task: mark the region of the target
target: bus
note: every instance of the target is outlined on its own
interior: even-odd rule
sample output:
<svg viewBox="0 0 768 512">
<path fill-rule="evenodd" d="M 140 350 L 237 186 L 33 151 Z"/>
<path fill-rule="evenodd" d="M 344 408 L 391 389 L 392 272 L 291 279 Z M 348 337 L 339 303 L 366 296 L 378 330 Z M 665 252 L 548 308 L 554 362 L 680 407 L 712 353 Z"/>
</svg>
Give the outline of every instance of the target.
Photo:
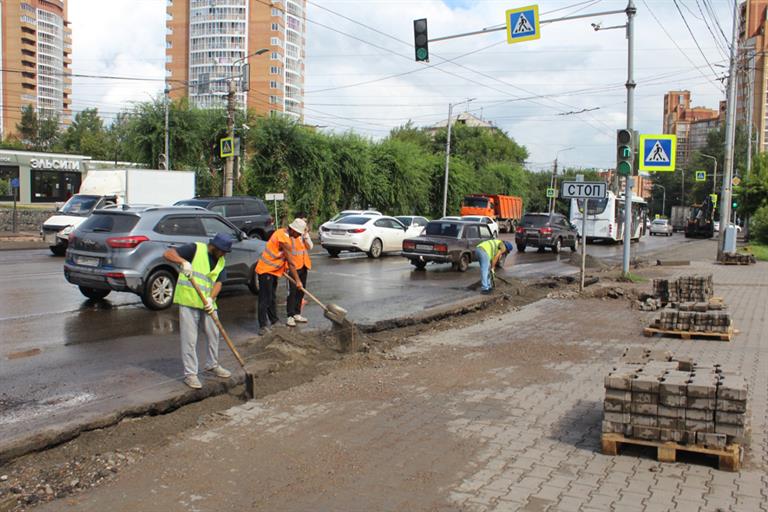
<svg viewBox="0 0 768 512">
<path fill-rule="evenodd" d="M 623 241 L 624 228 L 624 195 L 618 196 L 609 190 L 605 198 L 589 200 L 586 222 L 586 238 L 582 232 L 583 223 L 582 218 L 584 199 L 571 199 L 570 220 L 576 227 L 582 240 L 591 241 L 598 240 Z M 632 195 L 632 227 L 631 240 L 638 240 L 645 235 L 648 212 L 647 202 L 641 197 Z"/>
</svg>

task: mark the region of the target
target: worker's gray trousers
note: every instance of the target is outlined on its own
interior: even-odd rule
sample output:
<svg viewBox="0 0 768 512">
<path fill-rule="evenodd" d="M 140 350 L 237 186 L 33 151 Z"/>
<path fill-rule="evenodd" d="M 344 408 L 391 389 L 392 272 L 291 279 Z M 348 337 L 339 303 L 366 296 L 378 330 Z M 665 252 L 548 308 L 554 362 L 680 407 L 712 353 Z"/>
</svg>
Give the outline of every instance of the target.
<svg viewBox="0 0 768 512">
<path fill-rule="evenodd" d="M 218 365 L 219 332 L 213 320 L 204 310 L 180 305 L 179 310 L 182 360 L 184 367 L 184 375 L 196 375 L 198 372 L 197 343 L 200 329 L 204 331 L 207 343 L 207 360 L 205 368 L 210 369 Z"/>
</svg>

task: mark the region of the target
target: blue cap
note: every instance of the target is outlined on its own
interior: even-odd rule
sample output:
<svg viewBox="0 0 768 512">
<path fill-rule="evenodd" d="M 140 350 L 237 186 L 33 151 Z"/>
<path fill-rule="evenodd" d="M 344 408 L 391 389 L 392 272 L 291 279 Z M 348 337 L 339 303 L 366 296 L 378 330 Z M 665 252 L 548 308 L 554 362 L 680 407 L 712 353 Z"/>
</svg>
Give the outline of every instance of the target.
<svg viewBox="0 0 768 512">
<path fill-rule="evenodd" d="M 507 251 L 510 252 L 513 250 L 513 244 L 509 241 L 504 241 L 504 245 L 505 245 Z"/>
<path fill-rule="evenodd" d="M 230 235 L 220 233 L 215 235 L 215 237 L 211 239 L 209 243 L 219 250 L 225 253 L 229 253 L 232 249 L 233 239 Z"/>
</svg>

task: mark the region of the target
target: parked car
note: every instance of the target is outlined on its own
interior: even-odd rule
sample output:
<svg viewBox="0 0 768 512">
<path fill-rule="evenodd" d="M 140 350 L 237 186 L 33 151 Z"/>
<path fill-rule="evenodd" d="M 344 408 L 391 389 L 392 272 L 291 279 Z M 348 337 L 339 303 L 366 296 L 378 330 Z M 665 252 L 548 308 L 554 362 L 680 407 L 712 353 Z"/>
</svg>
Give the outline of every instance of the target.
<svg viewBox="0 0 768 512">
<path fill-rule="evenodd" d="M 424 217 L 420 216 L 396 216 L 395 218 L 403 224 L 407 229 L 406 236 L 409 237 L 419 236 L 429 221 L 429 220 Z"/>
<path fill-rule="evenodd" d="M 672 225 L 668 219 L 663 219 L 654 219 L 651 224 L 649 232 L 651 236 L 657 236 L 661 235 L 668 236 L 672 236 L 674 231 Z"/>
<path fill-rule="evenodd" d="M 499 230 L 499 226 L 497 222 L 493 219 L 489 217 L 485 216 L 473 216 L 469 215 L 467 216 L 463 216 L 462 219 L 467 221 L 474 222 L 480 222 L 487 225 L 491 231 L 494 238 L 498 237 Z"/>
<path fill-rule="evenodd" d="M 570 247 L 575 253 L 578 249 L 579 239 L 577 230 L 564 215 L 557 213 L 526 213 L 516 230 L 515 241 L 518 251 L 524 252 L 527 247 L 536 247 L 542 250 L 548 247 L 555 253 L 559 253 L 563 246 Z"/>
<path fill-rule="evenodd" d="M 329 224 L 336 222 L 345 217 L 356 215 L 359 216 L 382 216 L 382 213 L 375 210 L 345 210 L 340 212 L 333 217 L 329 220 L 320 226 L 321 229 Z"/>
<path fill-rule="evenodd" d="M 484 223 L 461 220 L 450 220 L 440 219 L 428 223 L 422 235 L 404 240 L 402 244 L 402 255 L 410 260 L 411 264 L 420 270 L 424 269 L 428 262 L 441 263 L 451 263 L 454 269 L 462 272 L 466 271 L 469 265 L 475 258 L 475 248 L 480 243 L 493 238 L 489 227 Z"/>
<path fill-rule="evenodd" d="M 337 257 L 342 251 L 365 252 L 371 258 L 377 258 L 387 252 L 396 252 L 401 250 L 403 240 L 406 236 L 407 228 L 399 221 L 393 217 L 381 216 L 352 215 L 343 217 L 336 222 L 324 224 L 321 228 L 321 244 L 332 257 Z"/>
<path fill-rule="evenodd" d="M 102 299 L 113 291 L 136 293 L 148 308 L 158 310 L 171 307 L 178 271 L 176 267 L 162 257 L 167 248 L 195 242 L 206 242 L 218 233 L 228 233 L 236 239 L 232 252 L 226 256 L 226 287 L 237 284 L 248 285 L 252 293 L 259 292 L 254 272 L 255 264 L 267 243 L 249 237 L 220 214 L 198 207 L 161 207 L 139 208 L 124 206 L 119 208 L 97 210 L 70 235 L 64 270 L 66 281 L 78 286 L 82 294 L 91 299 Z"/>
<path fill-rule="evenodd" d="M 233 225 L 246 233 L 249 238 L 255 238 L 267 241 L 274 231 L 274 221 L 266 205 L 260 198 L 248 196 L 234 196 L 232 197 L 197 197 L 176 202 L 174 206 L 197 206 L 215 212 L 228 219 Z"/>
</svg>

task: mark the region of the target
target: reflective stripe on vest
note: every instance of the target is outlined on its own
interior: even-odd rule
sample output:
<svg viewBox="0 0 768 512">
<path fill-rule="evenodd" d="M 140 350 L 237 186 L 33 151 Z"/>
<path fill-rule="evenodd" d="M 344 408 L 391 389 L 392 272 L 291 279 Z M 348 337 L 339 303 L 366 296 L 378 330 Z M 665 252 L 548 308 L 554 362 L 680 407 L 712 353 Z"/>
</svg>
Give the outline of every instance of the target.
<svg viewBox="0 0 768 512">
<path fill-rule="evenodd" d="M 307 250 L 301 237 L 291 238 L 291 260 L 296 268 L 299 269 L 306 267 L 307 269 L 311 269 L 311 261 L 309 255 L 309 251 Z"/>
<path fill-rule="evenodd" d="M 256 267 L 257 274 L 271 274 L 279 277 L 283 275 L 285 271 L 286 265 L 285 257 L 282 252 L 279 245 L 279 240 L 282 234 L 286 232 L 284 228 L 275 231 L 268 241 L 267 244 L 260 257 Z"/>
<path fill-rule="evenodd" d="M 504 242 L 495 239 L 491 239 L 493 240 L 488 240 L 480 243 L 477 247 L 482 249 L 488 254 L 490 259 L 493 260 L 500 250 L 500 244 Z"/>
<path fill-rule="evenodd" d="M 218 278 L 225 266 L 225 257 L 219 258 L 215 267 L 210 270 L 210 265 L 207 244 L 198 242 L 196 245 L 196 249 L 194 257 L 192 261 L 192 277 L 202 292 L 204 296 L 209 297 Z M 180 305 L 199 309 L 203 309 L 204 305 L 188 278 L 182 274 L 179 274 L 175 289 L 173 302 Z M 215 301 L 213 306 L 217 308 Z"/>
</svg>

